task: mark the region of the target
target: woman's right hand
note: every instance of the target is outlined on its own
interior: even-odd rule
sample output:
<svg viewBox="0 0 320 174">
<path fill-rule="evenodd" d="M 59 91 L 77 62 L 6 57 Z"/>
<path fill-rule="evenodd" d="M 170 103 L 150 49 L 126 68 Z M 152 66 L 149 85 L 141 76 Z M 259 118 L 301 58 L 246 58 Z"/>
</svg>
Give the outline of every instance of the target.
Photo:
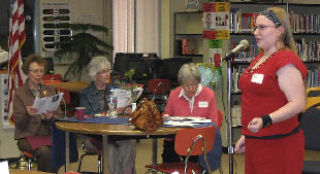
<svg viewBox="0 0 320 174">
<path fill-rule="evenodd" d="M 27 106 L 26 108 L 28 115 L 33 116 L 37 115 L 37 108 L 33 106 Z"/>
<path fill-rule="evenodd" d="M 234 150 L 235 148 L 235 153 L 236 153 L 240 154 L 245 152 L 245 136 L 242 135 L 236 143 L 235 146 Z"/>
</svg>

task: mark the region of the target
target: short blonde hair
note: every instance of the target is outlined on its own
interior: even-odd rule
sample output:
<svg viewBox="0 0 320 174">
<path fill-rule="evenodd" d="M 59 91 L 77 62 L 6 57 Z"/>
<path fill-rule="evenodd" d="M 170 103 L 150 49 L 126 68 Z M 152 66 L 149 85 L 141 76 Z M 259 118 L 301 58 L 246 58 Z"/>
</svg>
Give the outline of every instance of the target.
<svg viewBox="0 0 320 174">
<path fill-rule="evenodd" d="M 93 80 L 95 76 L 99 71 L 106 69 L 111 69 L 111 65 L 107 58 L 103 56 L 96 56 L 95 58 L 94 56 L 88 65 L 88 71 L 89 75 Z"/>
<path fill-rule="evenodd" d="M 178 81 L 180 85 L 184 85 L 187 81 L 197 81 L 199 84 L 201 81 L 201 75 L 196 65 L 197 64 L 191 63 L 185 63 L 187 64 L 183 64 L 179 70 L 178 75 Z"/>
</svg>

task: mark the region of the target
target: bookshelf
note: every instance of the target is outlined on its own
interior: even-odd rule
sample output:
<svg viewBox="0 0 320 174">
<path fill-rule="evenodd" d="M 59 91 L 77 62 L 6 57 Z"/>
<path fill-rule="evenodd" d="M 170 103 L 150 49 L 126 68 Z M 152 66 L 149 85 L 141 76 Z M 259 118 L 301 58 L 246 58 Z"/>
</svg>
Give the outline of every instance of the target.
<svg viewBox="0 0 320 174">
<path fill-rule="evenodd" d="M 248 49 L 239 53 L 233 60 L 233 76 L 232 107 L 232 113 L 233 119 L 238 120 L 241 116 L 241 112 L 239 111 L 241 100 L 241 92 L 238 87 L 238 80 L 243 70 L 248 66 L 250 61 L 258 54 L 258 49 L 255 42 L 255 39 L 252 33 L 254 25 L 254 21 L 256 17 L 256 13 L 269 7 L 274 6 L 281 7 L 287 10 L 290 15 L 290 20 L 296 42 L 299 55 L 308 68 L 308 72 L 307 87 L 319 87 L 320 80 L 319 76 L 320 64 L 320 12 L 319 10 L 320 4 L 304 4 L 282 3 L 265 3 L 243 2 L 232 2 L 230 5 L 230 45 L 229 43 L 230 49 L 240 42 L 243 38 L 249 41 L 250 45 Z M 242 126 L 237 120 L 233 127 Z"/>
<path fill-rule="evenodd" d="M 189 57 L 193 59 L 193 61 L 198 62 L 202 62 L 203 55 L 203 51 L 202 28 L 202 15 L 203 15 L 202 11 L 185 11 L 183 12 L 175 12 L 174 15 L 174 57 L 178 57 L 183 58 Z"/>
</svg>

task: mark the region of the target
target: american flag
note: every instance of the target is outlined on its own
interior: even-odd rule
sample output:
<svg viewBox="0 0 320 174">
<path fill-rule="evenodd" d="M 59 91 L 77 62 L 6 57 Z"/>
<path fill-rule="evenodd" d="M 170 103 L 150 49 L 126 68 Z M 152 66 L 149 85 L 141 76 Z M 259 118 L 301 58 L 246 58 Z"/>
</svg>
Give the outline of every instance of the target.
<svg viewBox="0 0 320 174">
<path fill-rule="evenodd" d="M 9 91 L 8 110 L 8 116 L 10 117 L 10 121 L 14 122 L 13 117 L 13 112 L 12 103 L 15 89 L 23 85 L 22 72 L 21 68 L 22 64 L 22 60 L 21 49 L 26 39 L 25 27 L 24 8 L 23 0 L 11 0 L 11 12 L 10 25 L 9 42 L 8 40 L 9 48 L 9 55 L 8 70 L 9 68 L 8 77 L 9 81 L 8 86 Z"/>
</svg>

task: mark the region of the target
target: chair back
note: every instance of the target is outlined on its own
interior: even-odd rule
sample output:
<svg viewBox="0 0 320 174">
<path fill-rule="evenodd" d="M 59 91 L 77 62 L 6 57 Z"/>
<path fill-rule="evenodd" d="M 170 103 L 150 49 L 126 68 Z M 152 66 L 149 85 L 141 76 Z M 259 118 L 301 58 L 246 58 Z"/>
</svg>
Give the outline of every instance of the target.
<svg viewBox="0 0 320 174">
<path fill-rule="evenodd" d="M 54 84 L 58 84 L 62 82 L 62 75 L 60 74 L 45 74 L 43 77 L 43 83 L 46 85 Z"/>
<path fill-rule="evenodd" d="M 152 79 L 148 81 L 148 89 L 150 93 L 155 94 L 166 94 L 170 89 L 170 80 L 166 79 Z"/>
<path fill-rule="evenodd" d="M 216 134 L 216 129 L 213 125 L 209 127 L 201 128 L 191 128 L 183 129 L 178 131 L 175 137 L 175 150 L 177 154 L 183 156 L 187 156 L 188 154 L 193 156 L 196 155 L 203 155 L 204 153 L 205 148 L 207 153 L 208 152 L 212 150 L 212 149 Z"/>
<path fill-rule="evenodd" d="M 60 87 L 56 87 L 56 91 L 58 92 L 62 92 L 63 94 L 63 99 L 66 105 L 70 104 L 71 103 L 71 99 L 69 90 L 65 88 Z"/>
<path fill-rule="evenodd" d="M 307 91 L 306 105 L 306 109 L 305 110 L 309 109 L 309 108 L 315 104 L 320 103 L 320 87 L 314 87 L 312 88 L 308 88 Z"/>
<path fill-rule="evenodd" d="M 320 108 L 316 108 L 320 106 L 320 103 L 319 103 L 309 107 L 309 109 L 303 113 L 300 119 L 300 126 L 303 130 L 305 138 L 305 147 L 306 149 L 315 150 L 320 150 L 320 126 Z"/>
</svg>

